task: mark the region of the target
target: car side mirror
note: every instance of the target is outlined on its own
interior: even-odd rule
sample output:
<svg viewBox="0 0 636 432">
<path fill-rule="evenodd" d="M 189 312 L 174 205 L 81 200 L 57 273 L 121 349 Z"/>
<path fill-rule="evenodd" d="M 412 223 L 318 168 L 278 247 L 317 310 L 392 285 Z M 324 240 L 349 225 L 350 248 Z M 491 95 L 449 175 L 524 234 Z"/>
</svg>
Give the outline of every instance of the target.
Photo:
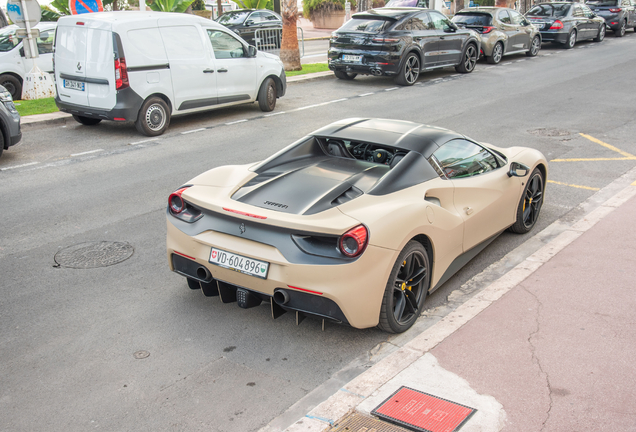
<svg viewBox="0 0 636 432">
<path fill-rule="evenodd" d="M 444 28 L 444 32 L 451 33 L 449 32 L 454 32 L 458 30 L 458 26 L 454 23 L 450 22 Z"/>
<path fill-rule="evenodd" d="M 515 176 L 516 177 L 524 177 L 528 175 L 529 171 L 529 167 L 523 164 L 516 162 L 512 162 L 509 169 L 508 173 L 507 173 L 509 177 Z"/>
<path fill-rule="evenodd" d="M 244 25 L 246 26 L 250 26 L 254 25 L 254 21 L 252 20 L 247 20 Z"/>
<path fill-rule="evenodd" d="M 25 52 L 24 47 L 21 47 L 19 51 L 21 57 L 25 57 Z"/>
<path fill-rule="evenodd" d="M 249 45 L 248 48 L 248 56 L 251 57 L 256 57 L 257 53 L 257 50 L 255 46 Z"/>
</svg>

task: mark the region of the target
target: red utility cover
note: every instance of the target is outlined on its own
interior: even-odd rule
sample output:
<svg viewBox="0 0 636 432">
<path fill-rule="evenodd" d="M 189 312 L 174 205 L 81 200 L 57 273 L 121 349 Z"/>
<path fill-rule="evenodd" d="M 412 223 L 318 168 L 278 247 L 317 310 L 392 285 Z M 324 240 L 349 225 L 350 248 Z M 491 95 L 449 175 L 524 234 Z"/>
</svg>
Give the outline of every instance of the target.
<svg viewBox="0 0 636 432">
<path fill-rule="evenodd" d="M 458 430 L 476 410 L 432 395 L 402 386 L 394 394 L 373 410 L 372 414 L 390 422 L 395 423 L 413 430 L 421 432 L 453 432 Z"/>
</svg>

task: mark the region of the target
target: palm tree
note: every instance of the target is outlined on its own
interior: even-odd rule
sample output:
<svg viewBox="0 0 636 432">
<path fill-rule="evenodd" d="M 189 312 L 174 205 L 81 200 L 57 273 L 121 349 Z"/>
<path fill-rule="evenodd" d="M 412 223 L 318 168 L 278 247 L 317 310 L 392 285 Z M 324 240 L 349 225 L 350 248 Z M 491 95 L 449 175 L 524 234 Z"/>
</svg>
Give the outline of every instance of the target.
<svg viewBox="0 0 636 432">
<path fill-rule="evenodd" d="M 300 61 L 300 56 L 297 33 L 297 15 L 298 13 L 297 0 L 281 0 L 281 13 L 283 20 L 283 25 L 282 40 L 280 53 L 280 57 L 286 71 L 297 71 L 302 69 Z"/>
<path fill-rule="evenodd" d="M 195 0 L 154 0 L 149 6 L 150 9 L 154 11 L 173 12 L 185 12 L 188 8 Z"/>
</svg>

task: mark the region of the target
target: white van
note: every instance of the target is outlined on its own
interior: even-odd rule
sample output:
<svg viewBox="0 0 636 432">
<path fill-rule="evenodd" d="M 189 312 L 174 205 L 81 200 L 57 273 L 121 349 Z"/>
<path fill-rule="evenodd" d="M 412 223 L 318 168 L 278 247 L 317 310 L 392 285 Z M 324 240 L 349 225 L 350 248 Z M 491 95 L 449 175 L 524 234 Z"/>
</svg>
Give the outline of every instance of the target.
<svg viewBox="0 0 636 432">
<path fill-rule="evenodd" d="M 52 22 L 41 22 L 35 28 L 39 30 L 39 37 L 36 37 L 36 43 L 38 50 L 40 56 L 36 59 L 26 59 L 23 47 L 23 39 L 17 37 L 16 32 L 19 27 L 16 25 L 11 25 L 0 29 L 0 85 L 4 86 L 6 90 L 10 92 L 13 99 L 17 100 L 21 99 L 23 82 L 26 74 L 28 74 L 36 63 L 40 69 L 45 72 L 52 73 L 53 69 L 53 45 L 56 23 Z"/>
<path fill-rule="evenodd" d="M 278 97 L 284 96 L 286 89 L 286 77 L 282 62 L 275 55 L 259 52 L 223 26 L 213 21 L 188 14 L 157 12 L 107 12 L 63 17 L 59 19 L 55 42 L 54 69 L 57 90 L 56 103 L 60 110 L 72 114 L 77 121 L 85 125 L 94 125 L 103 120 L 134 121 L 139 132 L 148 136 L 160 135 L 167 129 L 171 116 L 257 101 L 262 111 L 273 111 Z"/>
</svg>

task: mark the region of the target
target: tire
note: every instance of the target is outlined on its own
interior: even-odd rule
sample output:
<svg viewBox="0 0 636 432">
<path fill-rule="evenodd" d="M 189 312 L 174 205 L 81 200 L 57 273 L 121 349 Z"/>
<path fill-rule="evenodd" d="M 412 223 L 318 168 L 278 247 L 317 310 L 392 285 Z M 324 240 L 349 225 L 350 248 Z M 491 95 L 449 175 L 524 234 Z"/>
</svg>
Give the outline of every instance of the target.
<svg viewBox="0 0 636 432">
<path fill-rule="evenodd" d="M 502 59 L 503 55 L 504 48 L 502 43 L 501 42 L 497 42 L 493 49 L 492 54 L 492 55 L 487 57 L 486 59 L 489 64 L 496 64 L 500 63 L 501 59 Z"/>
<path fill-rule="evenodd" d="M 4 139 L 4 135 L 0 129 L 0 156 L 1 158 L 4 148 L 4 144 L 5 140 Z"/>
<path fill-rule="evenodd" d="M 401 333 L 409 329 L 415 322 L 420 315 L 427 295 L 430 281 L 430 270 L 428 254 L 422 244 L 411 240 L 400 253 L 389 276 L 382 302 L 378 327 L 383 330 L 390 333 Z M 409 287 L 405 284 L 410 281 L 414 284 Z"/>
<path fill-rule="evenodd" d="M 576 42 L 577 34 L 575 30 L 572 30 L 568 35 L 568 37 L 565 43 L 565 49 L 571 49 L 575 46 Z"/>
<path fill-rule="evenodd" d="M 509 231 L 520 234 L 524 234 L 530 231 L 534 226 L 539 216 L 543 201 L 544 183 L 543 175 L 539 169 L 536 167 L 530 176 L 518 205 L 515 223 L 509 229 Z"/>
<path fill-rule="evenodd" d="M 258 98 L 259 108 L 264 112 L 268 112 L 273 111 L 276 105 L 277 95 L 277 89 L 276 84 L 272 78 L 267 78 L 261 85 L 258 94 Z"/>
<path fill-rule="evenodd" d="M 455 67 L 456 71 L 460 73 L 469 73 L 473 71 L 475 67 L 478 57 L 478 51 L 476 45 L 471 42 L 466 48 L 466 49 L 462 56 L 462 62 Z"/>
<path fill-rule="evenodd" d="M 20 100 L 22 91 L 22 82 L 16 77 L 10 74 L 4 74 L 0 76 L 0 85 L 4 86 L 11 94 L 13 100 Z"/>
<path fill-rule="evenodd" d="M 407 55 L 398 74 L 395 79 L 396 84 L 404 86 L 412 86 L 416 82 L 419 77 L 421 64 L 418 55 L 412 52 Z"/>
<path fill-rule="evenodd" d="M 614 33 L 616 37 L 622 37 L 625 35 L 626 29 L 626 20 L 622 21 L 620 26 L 618 29 L 614 30 Z"/>
<path fill-rule="evenodd" d="M 358 75 L 355 73 L 348 73 L 344 71 L 338 70 L 334 70 L 334 73 L 337 78 L 344 80 L 352 80 Z"/>
<path fill-rule="evenodd" d="M 167 103 L 162 99 L 158 97 L 152 97 L 145 101 L 140 110 L 137 120 L 135 124 L 138 131 L 142 134 L 148 136 L 157 136 L 163 134 L 168 127 L 170 122 L 170 113 Z"/>
<path fill-rule="evenodd" d="M 599 31 L 596 38 L 593 39 L 594 42 L 600 42 L 605 38 L 606 32 L 605 24 L 601 24 L 599 28 Z"/>
<path fill-rule="evenodd" d="M 541 48 L 541 39 L 539 36 L 535 36 L 535 37 L 532 41 L 530 48 L 526 53 L 526 56 L 531 57 L 536 57 L 538 53 Z"/>
<path fill-rule="evenodd" d="M 73 116 L 74 120 L 83 125 L 89 126 L 93 126 L 99 124 L 101 121 L 101 119 L 96 119 L 82 116 L 74 115 Z"/>
</svg>

